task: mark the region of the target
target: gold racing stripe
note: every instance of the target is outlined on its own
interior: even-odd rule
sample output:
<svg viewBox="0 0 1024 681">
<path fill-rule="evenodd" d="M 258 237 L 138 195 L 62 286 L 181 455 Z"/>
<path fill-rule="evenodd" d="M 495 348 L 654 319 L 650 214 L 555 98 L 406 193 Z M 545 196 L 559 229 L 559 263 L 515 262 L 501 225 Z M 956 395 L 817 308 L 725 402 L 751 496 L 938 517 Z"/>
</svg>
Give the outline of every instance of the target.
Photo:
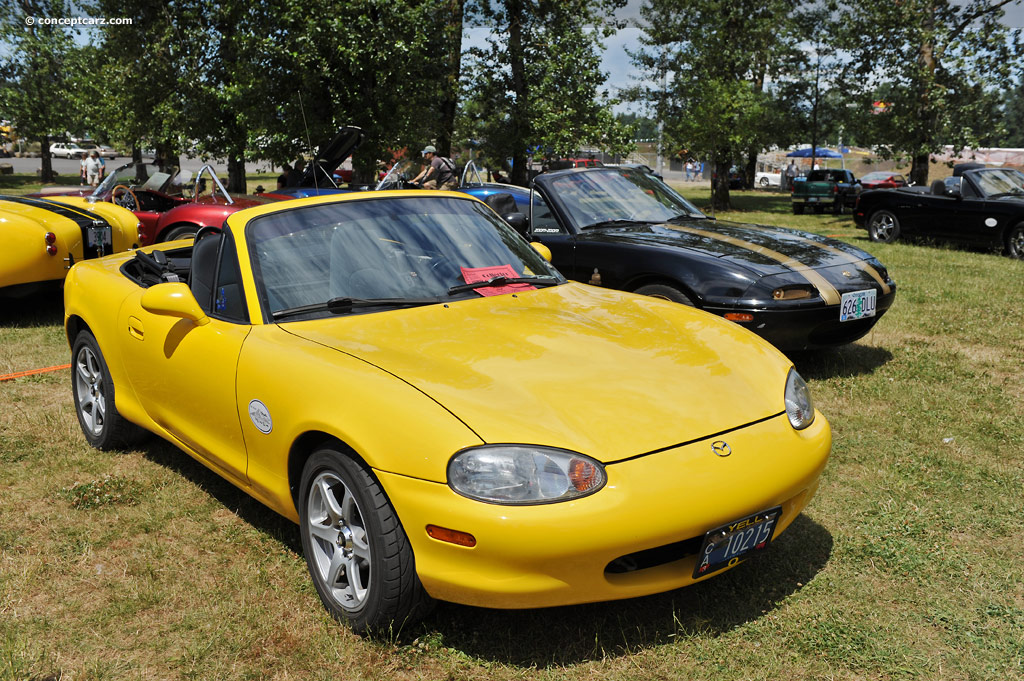
<svg viewBox="0 0 1024 681">
<path fill-rule="evenodd" d="M 756 244 L 713 232 L 677 225 L 665 224 L 668 228 L 701 236 L 714 240 L 729 243 L 761 254 L 789 268 L 802 275 L 807 281 L 815 286 L 827 305 L 838 305 L 841 301 L 841 296 L 835 287 L 816 271 L 797 261 L 783 254 Z"/>
<path fill-rule="evenodd" d="M 850 264 L 855 266 L 865 272 L 870 276 L 880 285 L 883 295 L 889 294 L 892 290 L 874 267 L 852 255 L 831 246 L 793 234 L 792 237 L 801 241 L 804 243 L 815 246 L 838 256 Z M 755 229 L 760 229 L 757 225 L 744 225 L 748 228 Z"/>
<path fill-rule="evenodd" d="M 828 245 L 819 243 L 813 240 L 797 236 L 797 238 L 806 243 L 814 245 L 841 257 L 849 263 L 864 271 L 870 276 L 880 285 L 883 295 L 889 294 L 891 289 L 873 266 L 845 252 Z"/>
</svg>

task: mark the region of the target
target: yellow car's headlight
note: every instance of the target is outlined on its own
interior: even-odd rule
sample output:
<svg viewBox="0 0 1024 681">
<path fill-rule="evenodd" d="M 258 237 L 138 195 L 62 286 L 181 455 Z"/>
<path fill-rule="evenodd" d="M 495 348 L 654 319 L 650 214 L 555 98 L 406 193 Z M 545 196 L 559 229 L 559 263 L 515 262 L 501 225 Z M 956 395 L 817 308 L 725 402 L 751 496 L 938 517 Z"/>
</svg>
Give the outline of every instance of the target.
<svg viewBox="0 0 1024 681">
<path fill-rule="evenodd" d="M 793 428 L 799 430 L 803 429 L 811 425 L 815 417 L 814 407 L 808 386 L 802 378 L 794 369 L 790 369 L 785 390 L 785 403 L 787 415 Z"/>
<path fill-rule="evenodd" d="M 601 463 L 587 456 L 566 450 L 530 445 L 486 445 L 467 449 L 456 454 L 449 463 L 447 475 L 449 484 L 456 492 L 470 498 L 489 503 L 511 505 L 543 504 L 576 499 L 597 492 L 606 482 L 607 478 Z"/>
</svg>

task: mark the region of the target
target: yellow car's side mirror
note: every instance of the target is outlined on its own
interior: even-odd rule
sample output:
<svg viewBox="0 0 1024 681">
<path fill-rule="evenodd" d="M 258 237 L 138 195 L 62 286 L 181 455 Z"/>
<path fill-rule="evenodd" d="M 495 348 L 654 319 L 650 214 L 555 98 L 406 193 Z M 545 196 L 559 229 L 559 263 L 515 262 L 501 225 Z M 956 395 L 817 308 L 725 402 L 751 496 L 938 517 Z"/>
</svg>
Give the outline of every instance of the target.
<svg viewBox="0 0 1024 681">
<path fill-rule="evenodd" d="M 543 243 L 534 241 L 530 244 L 536 252 L 540 254 L 546 261 L 550 263 L 552 259 L 552 255 L 550 249 L 545 245 Z"/>
<path fill-rule="evenodd" d="M 141 307 L 151 313 L 187 319 L 199 326 L 206 324 L 211 320 L 201 308 L 187 285 L 180 282 L 168 282 L 151 286 L 143 294 L 140 301 Z"/>
</svg>

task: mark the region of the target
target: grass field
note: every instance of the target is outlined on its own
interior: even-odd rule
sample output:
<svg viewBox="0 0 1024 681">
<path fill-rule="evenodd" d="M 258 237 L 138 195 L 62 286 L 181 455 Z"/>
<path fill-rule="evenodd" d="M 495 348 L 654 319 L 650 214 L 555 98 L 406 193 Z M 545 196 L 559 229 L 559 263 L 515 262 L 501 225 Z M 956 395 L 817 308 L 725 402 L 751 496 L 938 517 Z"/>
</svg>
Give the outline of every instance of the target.
<svg viewBox="0 0 1024 681">
<path fill-rule="evenodd" d="M 309 580 L 294 527 L 168 445 L 154 440 L 137 452 L 103 453 L 87 448 L 75 418 L 67 370 L 0 384 L 0 679 L 388 679 L 625 679 L 786 679 L 1024 679 L 1024 328 L 1020 313 L 1024 264 L 990 253 L 917 243 L 870 244 L 848 217 L 791 215 L 786 193 L 737 192 L 734 212 L 721 218 L 800 227 L 864 246 L 887 264 L 900 289 L 894 306 L 866 339 L 847 347 L 792 357 L 834 429 L 834 450 L 818 495 L 803 516 L 762 556 L 707 582 L 675 592 L 627 601 L 543 610 L 506 612 L 442 604 L 430 618 L 401 640 L 361 640 L 325 616 Z M 0 302 L 0 374 L 68 362 L 58 298 L 37 298 L 19 303 Z M 699 205 L 706 203 L 708 189 L 683 189 Z"/>
</svg>

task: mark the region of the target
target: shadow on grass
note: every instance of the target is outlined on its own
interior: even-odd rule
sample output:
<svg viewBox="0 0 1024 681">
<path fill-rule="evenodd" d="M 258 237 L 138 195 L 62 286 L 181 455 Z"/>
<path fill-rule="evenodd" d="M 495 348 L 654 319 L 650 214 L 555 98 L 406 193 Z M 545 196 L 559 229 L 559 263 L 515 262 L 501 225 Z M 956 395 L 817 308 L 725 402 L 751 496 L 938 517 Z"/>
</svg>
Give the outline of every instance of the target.
<svg viewBox="0 0 1024 681">
<path fill-rule="evenodd" d="M 894 358 L 888 349 L 852 343 L 838 347 L 786 353 L 804 379 L 824 379 L 840 377 L 849 377 L 870 374 Z"/>
<path fill-rule="evenodd" d="M 732 570 L 704 582 L 664 594 L 626 600 L 575 606 L 517 611 L 493 610 L 442 603 L 424 625 L 442 638 L 441 644 L 476 658 L 527 668 L 552 668 L 626 655 L 696 635 L 719 635 L 768 614 L 820 572 L 830 557 L 833 541 L 825 528 L 802 515 L 775 541 L 769 551 Z"/>
<path fill-rule="evenodd" d="M 244 521 L 298 555 L 302 555 L 301 542 L 297 527 L 293 522 L 281 516 L 216 474 L 170 443 L 154 435 L 139 447 L 147 459 L 180 475 L 208 493 L 226 508 L 237 514 Z"/>
<path fill-rule="evenodd" d="M 62 325 L 64 312 L 62 291 L 56 284 L 27 294 L 22 297 L 0 297 L 0 327 L 13 328 L 24 328 L 44 326 Z"/>
</svg>

